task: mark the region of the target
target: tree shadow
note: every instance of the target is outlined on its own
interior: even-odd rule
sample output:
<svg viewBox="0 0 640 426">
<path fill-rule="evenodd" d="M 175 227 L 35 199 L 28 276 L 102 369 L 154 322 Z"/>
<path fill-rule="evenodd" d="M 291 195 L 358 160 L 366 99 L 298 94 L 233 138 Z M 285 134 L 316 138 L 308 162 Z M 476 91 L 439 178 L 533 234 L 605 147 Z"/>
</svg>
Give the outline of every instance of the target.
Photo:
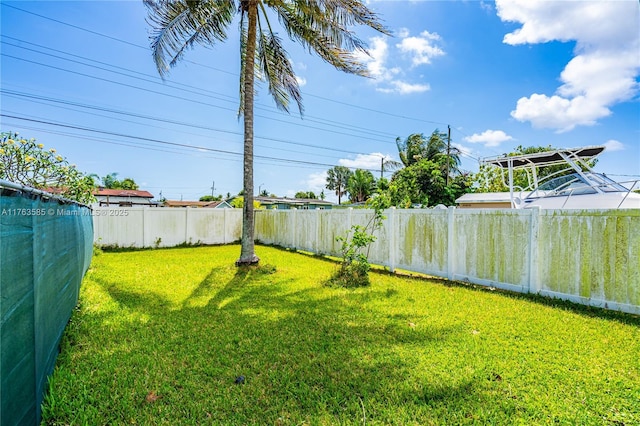
<svg viewBox="0 0 640 426">
<path fill-rule="evenodd" d="M 404 319 L 379 317 L 378 312 L 354 312 L 371 298 L 370 291 L 324 292 L 319 297 L 320 279 L 300 289 L 289 288 L 293 278 L 283 273 L 266 273 L 257 269 L 240 268 L 230 277 L 228 267 L 213 268 L 178 308 L 157 294 L 130 291 L 105 280 L 93 278 L 121 306 L 149 317 L 146 323 L 123 324 L 121 329 L 114 329 L 107 313 L 94 314 L 95 319 L 102 317 L 101 328 L 90 333 L 115 335 L 115 341 L 98 364 L 123 371 L 135 369 L 141 363 L 163 371 L 158 386 L 163 394 L 163 404 L 179 400 L 194 408 L 205 399 L 217 407 L 211 418 L 199 419 L 228 424 L 273 423 L 284 416 L 299 422 L 314 418 L 314 413 L 330 419 L 329 423 L 347 423 L 362 416 L 365 408 L 368 421 L 387 423 L 392 422 L 393 405 L 404 405 L 406 410 L 413 410 L 416 421 L 424 419 L 433 404 L 471 407 L 481 403 L 481 399 L 468 397 L 475 392 L 477 378 L 471 376 L 443 387 L 429 384 L 420 372 L 420 358 L 406 355 L 410 349 L 436 352 L 442 350 L 451 335 L 461 332 L 454 326 L 411 329 Z M 153 415 L 160 423 L 177 421 L 176 414 L 159 405 L 144 405 L 141 415 Z M 116 371 L 102 371 L 127 392 L 135 394 L 137 384 L 119 380 Z M 242 374 L 246 379 L 245 385 L 237 386 L 233 380 Z M 193 305 L 193 300 L 209 299 L 205 305 Z M 110 400 L 111 395 L 96 395 L 91 398 Z M 112 400 L 106 406 L 117 407 L 118 401 Z M 149 383 L 155 380 L 144 376 L 139 379 Z M 210 385 L 204 389 L 197 386 L 204 381 Z M 144 392 L 138 391 L 140 398 L 144 398 Z"/>
</svg>

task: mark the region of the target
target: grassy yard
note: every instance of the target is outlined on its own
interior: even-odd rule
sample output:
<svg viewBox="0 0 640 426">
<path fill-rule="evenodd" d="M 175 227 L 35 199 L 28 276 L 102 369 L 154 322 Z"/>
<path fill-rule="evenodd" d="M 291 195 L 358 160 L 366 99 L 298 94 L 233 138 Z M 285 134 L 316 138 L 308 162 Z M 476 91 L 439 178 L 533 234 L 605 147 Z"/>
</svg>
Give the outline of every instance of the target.
<svg viewBox="0 0 640 426">
<path fill-rule="evenodd" d="M 96 256 L 82 286 L 80 304 L 63 339 L 62 350 L 43 409 L 44 424 L 239 425 L 335 425 L 408 425 L 499 424 L 640 425 L 640 318 L 536 298 L 512 295 L 422 279 L 373 274 L 371 287 L 352 290 L 322 286 L 336 266 L 329 261 L 269 247 L 256 248 L 263 264 L 275 266 L 241 272 L 232 265 L 241 251 L 238 246 L 226 246 L 106 253 Z"/>
</svg>

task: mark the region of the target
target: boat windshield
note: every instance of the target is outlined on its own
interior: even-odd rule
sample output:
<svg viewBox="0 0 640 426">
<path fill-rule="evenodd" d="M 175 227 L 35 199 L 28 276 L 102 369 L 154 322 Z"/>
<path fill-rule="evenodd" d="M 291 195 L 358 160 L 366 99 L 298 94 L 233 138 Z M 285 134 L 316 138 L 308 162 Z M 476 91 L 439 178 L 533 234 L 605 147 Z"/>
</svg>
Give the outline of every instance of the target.
<svg viewBox="0 0 640 426">
<path fill-rule="evenodd" d="M 595 186 L 604 192 L 628 192 L 629 190 L 604 175 L 596 173 L 590 173 L 588 172 L 584 174 L 588 180 L 576 173 L 558 177 L 546 182 L 538 187 L 538 191 L 542 191 L 548 195 L 554 194 L 555 195 L 570 193 L 572 195 L 580 195 L 597 193 Z"/>
</svg>

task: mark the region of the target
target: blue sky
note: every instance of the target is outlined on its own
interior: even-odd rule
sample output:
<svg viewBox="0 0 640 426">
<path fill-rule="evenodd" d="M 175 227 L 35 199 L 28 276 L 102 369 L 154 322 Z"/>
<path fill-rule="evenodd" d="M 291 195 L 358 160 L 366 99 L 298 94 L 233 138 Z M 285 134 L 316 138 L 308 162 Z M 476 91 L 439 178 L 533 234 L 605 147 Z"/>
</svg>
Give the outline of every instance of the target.
<svg viewBox="0 0 640 426">
<path fill-rule="evenodd" d="M 326 170 L 335 165 L 366 168 L 379 177 L 381 157 L 398 159 L 395 138 L 451 127 L 452 143 L 464 150 L 462 168 L 475 173 L 480 158 L 508 153 L 517 145 L 568 147 L 606 144 L 608 148 L 595 169 L 621 180 L 640 179 L 640 5 L 636 0 L 599 2 L 514 0 L 508 1 L 371 1 L 367 4 L 378 13 L 394 36 L 390 38 L 359 27 L 355 32 L 369 44 L 369 56 L 361 56 L 373 77 L 367 79 L 338 72 L 294 43 L 281 31 L 303 89 L 304 115 L 277 111 L 263 84 L 257 96 L 255 131 L 255 187 L 285 197 L 301 190 L 319 193 L 324 187 Z M 190 50 L 164 81 L 159 78 L 148 47 L 150 28 L 145 21 L 146 11 L 141 1 L 1 2 L 1 130 L 19 132 L 57 150 L 83 171 L 101 176 L 117 171 L 119 178 L 130 177 L 157 197 L 191 200 L 210 193 L 214 181 L 216 194 L 236 193 L 242 189 L 242 124 L 237 117 L 239 56 L 237 25 L 232 25 L 227 43 Z M 327 198 L 335 202 L 336 196 L 326 189 Z"/>
</svg>

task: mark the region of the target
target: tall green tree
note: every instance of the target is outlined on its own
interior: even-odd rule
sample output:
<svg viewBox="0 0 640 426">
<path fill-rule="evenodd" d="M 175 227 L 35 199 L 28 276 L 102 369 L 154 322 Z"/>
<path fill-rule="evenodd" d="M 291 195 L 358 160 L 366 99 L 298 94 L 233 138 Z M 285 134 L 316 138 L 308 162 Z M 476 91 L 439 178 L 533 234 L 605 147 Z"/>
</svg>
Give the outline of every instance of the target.
<svg viewBox="0 0 640 426">
<path fill-rule="evenodd" d="M 288 36 L 319 55 L 325 61 L 344 72 L 366 76 L 366 68 L 357 60 L 356 51 L 366 51 L 365 44 L 348 28 L 354 25 L 364 25 L 382 33 L 389 34 L 376 15 L 360 0 L 204 0 L 197 1 L 176 0 L 144 0 L 148 8 L 148 20 L 154 29 L 151 46 L 158 71 L 163 76 L 181 59 L 186 49 L 198 44 L 209 45 L 226 40 L 230 25 L 235 15 L 240 15 L 240 40 L 241 60 L 239 113 L 244 119 L 244 138 L 243 185 L 247 200 L 243 208 L 243 221 L 240 257 L 236 265 L 257 264 L 259 260 L 254 250 L 253 179 L 254 98 L 256 77 L 267 80 L 269 92 L 279 108 L 288 111 L 290 99 L 294 100 L 302 114 L 302 98 L 292 64 L 283 46 L 281 38 L 274 32 L 270 18 L 277 17 Z"/>
<path fill-rule="evenodd" d="M 420 204 L 424 206 L 434 206 L 438 204 L 449 205 L 454 205 L 457 198 L 470 190 L 472 183 L 472 178 L 469 174 L 460 173 L 450 179 L 449 185 L 446 180 L 446 172 L 443 167 L 447 157 L 440 156 L 435 160 L 423 159 L 400 170 L 394 174 L 388 191 L 391 204 L 397 206 L 406 208 L 414 204 Z"/>
<path fill-rule="evenodd" d="M 101 178 L 102 183 L 102 187 L 110 189 L 115 189 L 118 185 L 117 172 L 112 172 Z"/>
<path fill-rule="evenodd" d="M 401 163 L 406 167 L 423 160 L 435 161 L 441 165 L 445 171 L 448 169 L 450 174 L 454 175 L 459 173 L 460 159 L 461 152 L 458 148 L 451 146 L 447 139 L 447 134 L 435 129 L 428 139 L 421 133 L 415 133 L 410 135 L 404 140 L 397 138 L 396 143 Z"/>
<path fill-rule="evenodd" d="M 350 196 L 350 201 L 356 203 L 365 201 L 372 195 L 375 190 L 375 179 L 371 171 L 358 169 L 348 178 L 347 189 Z"/>
<path fill-rule="evenodd" d="M 138 184 L 131 178 L 126 178 L 121 181 L 120 182 L 120 187 L 121 189 L 134 190 L 138 190 L 139 188 Z"/>
<path fill-rule="evenodd" d="M 299 199 L 317 199 L 317 197 L 315 193 L 311 191 L 298 191 L 294 196 L 294 198 Z"/>
<path fill-rule="evenodd" d="M 138 190 L 139 188 L 138 184 L 131 178 L 124 178 L 122 181 L 117 178 L 118 172 L 112 172 L 101 178 L 102 187 L 109 189 L 117 189 L 134 190 Z M 93 174 L 92 177 L 97 175 Z"/>
<path fill-rule="evenodd" d="M 347 193 L 347 184 L 352 173 L 347 167 L 343 166 L 336 166 L 327 171 L 327 181 L 326 188 L 330 190 L 334 191 L 338 198 L 338 204 L 341 204 L 341 197 Z"/>
</svg>

